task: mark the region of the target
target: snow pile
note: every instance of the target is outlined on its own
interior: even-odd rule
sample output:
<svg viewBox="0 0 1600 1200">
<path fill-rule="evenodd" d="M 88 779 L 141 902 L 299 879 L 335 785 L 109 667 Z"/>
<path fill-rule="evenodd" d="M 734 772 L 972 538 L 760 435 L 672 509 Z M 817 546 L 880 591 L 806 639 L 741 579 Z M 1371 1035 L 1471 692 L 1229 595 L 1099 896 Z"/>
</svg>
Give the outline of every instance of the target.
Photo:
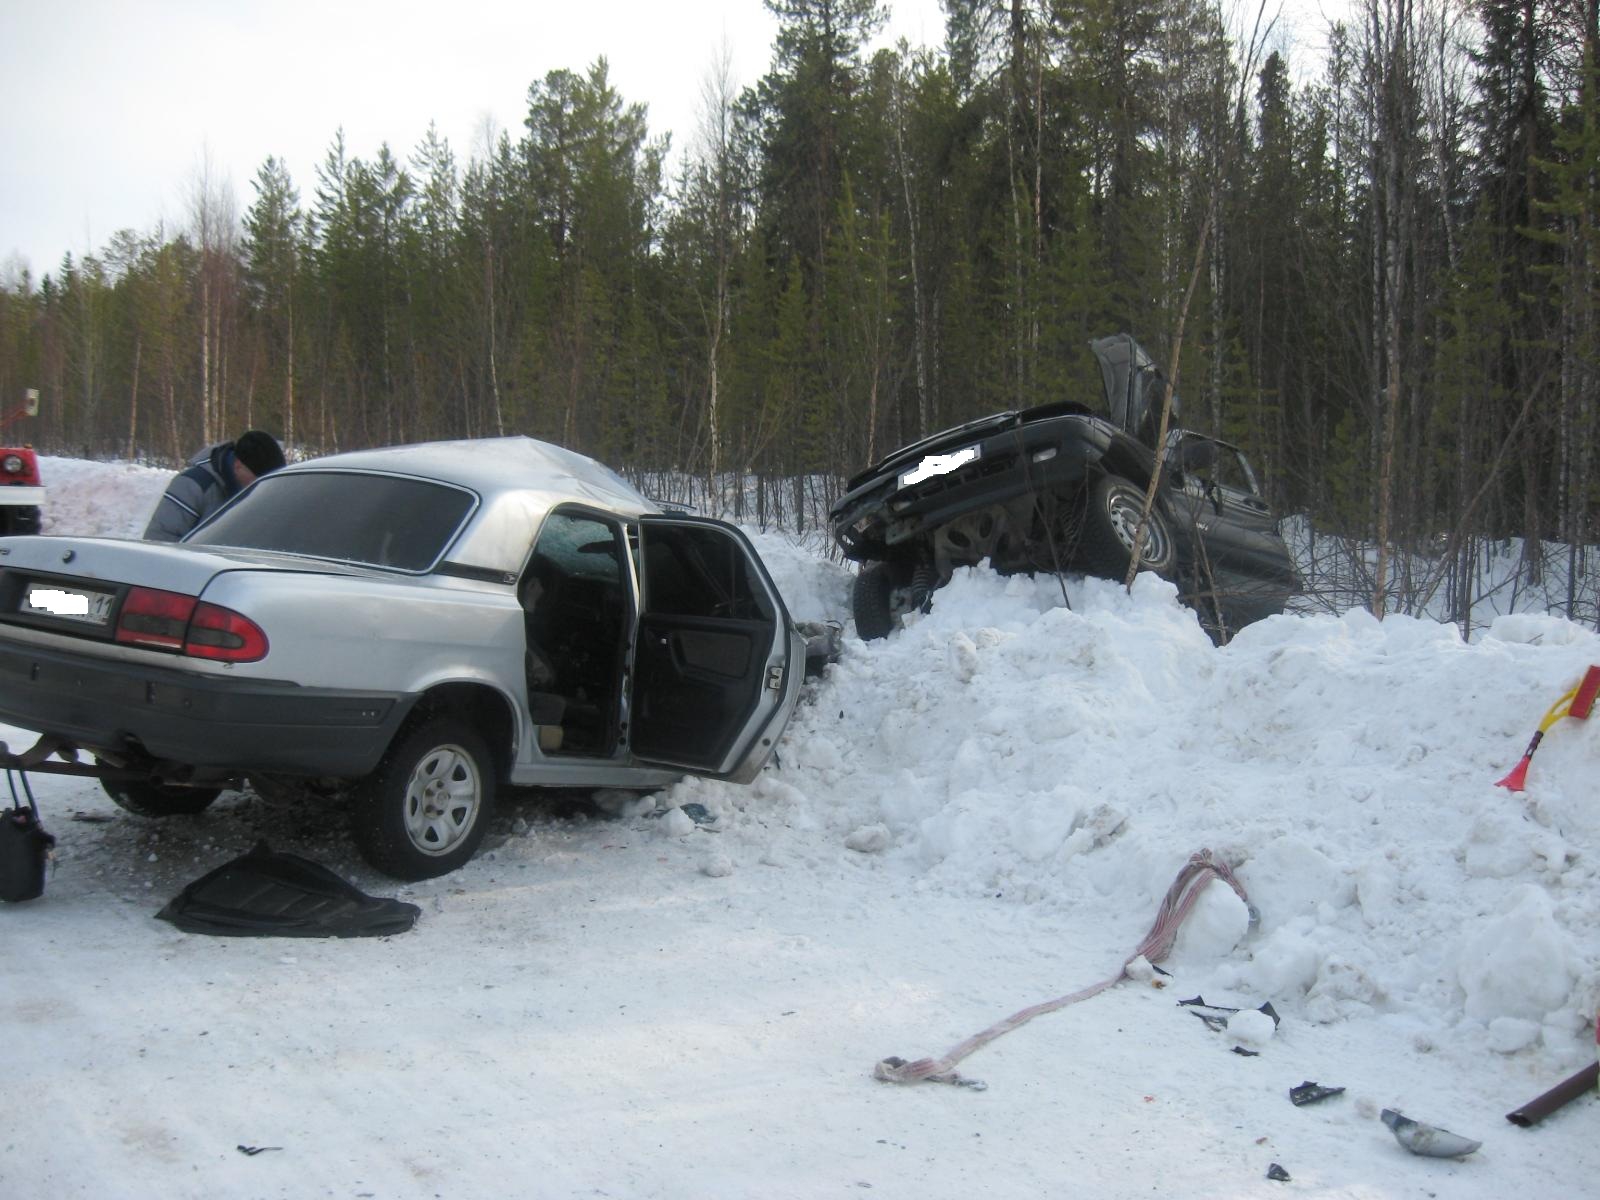
<svg viewBox="0 0 1600 1200">
<path fill-rule="evenodd" d="M 99 462 L 51 456 L 40 456 L 40 474 L 46 489 L 42 531 L 47 535 L 76 535 L 136 539 L 141 536 L 174 471 L 125 462 Z"/>
<path fill-rule="evenodd" d="M 1591 784 L 1600 754 L 1600 721 L 1564 721 L 1540 749 L 1523 796 L 1492 786 L 1519 756 L 1542 711 L 1600 657 L 1600 638 L 1557 618 L 1505 617 L 1469 646 L 1446 624 L 1366 615 L 1271 618 L 1216 651 L 1166 582 L 1142 575 L 1131 596 L 1103 580 L 1068 579 L 1069 610 L 1056 579 L 1003 578 L 974 569 L 937 594 L 932 611 L 881 643 L 855 641 L 798 717 L 781 748 L 782 765 L 748 790 L 690 781 L 672 799 L 763 817 L 743 828 L 750 858 L 760 858 L 774 807 L 789 826 L 818 826 L 844 850 L 876 855 L 927 894 L 994 898 L 1120 931 L 1129 950 L 1190 853 L 1209 847 L 1235 867 L 1261 917 L 1253 935 L 1246 906 L 1224 888 L 1210 888 L 1185 929 L 1170 964 L 1193 987 L 1323 1024 L 1372 1017 L 1441 1036 L 1448 1030 L 1505 1051 L 1541 1044 L 1559 1065 L 1593 1053 L 1589 1035 L 1600 977 L 1599 817 Z M 761 547 L 782 578 L 797 573 L 770 540 Z M 840 617 L 839 608 L 797 606 L 799 617 Z M 813 591 L 837 606 L 838 588 Z"/>
</svg>

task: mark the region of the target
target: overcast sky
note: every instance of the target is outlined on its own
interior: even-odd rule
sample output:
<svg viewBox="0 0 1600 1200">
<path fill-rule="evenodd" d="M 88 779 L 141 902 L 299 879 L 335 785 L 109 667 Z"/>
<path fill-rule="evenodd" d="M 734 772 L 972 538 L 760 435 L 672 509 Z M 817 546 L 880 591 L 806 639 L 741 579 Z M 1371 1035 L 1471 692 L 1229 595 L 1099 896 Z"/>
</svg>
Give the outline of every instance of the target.
<svg viewBox="0 0 1600 1200">
<path fill-rule="evenodd" d="M 768 68 L 776 25 L 760 0 L 434 0 L 0 0 L 0 281 L 25 264 L 38 277 L 56 270 L 64 253 L 99 252 L 117 229 L 186 228 L 191 196 L 208 163 L 212 177 L 229 181 L 240 214 L 255 199 L 251 181 L 267 155 L 285 160 L 306 204 L 313 198 L 316 168 L 342 125 L 350 155 L 370 159 L 385 140 L 404 162 L 432 120 L 463 162 L 477 150 L 486 120 L 519 137 L 529 85 L 557 67 L 583 71 L 601 54 L 609 60 L 611 82 L 626 101 L 647 103 L 652 133 L 672 132 L 675 153 L 692 138 L 704 82 L 726 39 L 737 87 L 751 84 Z M 942 43 L 943 20 L 938 0 L 889 0 L 891 37 L 934 46 Z"/>
<path fill-rule="evenodd" d="M 286 161 L 306 203 L 315 189 L 315 169 L 342 125 L 350 154 L 369 159 L 384 140 L 405 161 L 433 120 L 462 162 L 476 149 L 486 118 L 518 137 L 530 84 L 556 68 L 582 69 L 606 55 L 613 85 L 626 101 L 647 103 L 652 133 L 672 131 L 675 150 L 690 140 L 700 103 L 701 86 L 726 38 L 737 85 L 753 83 L 767 68 L 776 25 L 759 0 L 584 0 L 562 3 L 513 0 L 0 0 L 0 277 L 21 258 L 37 277 L 56 269 L 64 252 L 99 251 L 116 230 L 187 226 L 189 198 L 208 158 L 214 175 L 230 181 L 241 214 L 255 198 L 251 182 L 268 154 Z M 943 41 L 939 0 L 892 0 L 893 32 L 915 43 Z"/>
</svg>

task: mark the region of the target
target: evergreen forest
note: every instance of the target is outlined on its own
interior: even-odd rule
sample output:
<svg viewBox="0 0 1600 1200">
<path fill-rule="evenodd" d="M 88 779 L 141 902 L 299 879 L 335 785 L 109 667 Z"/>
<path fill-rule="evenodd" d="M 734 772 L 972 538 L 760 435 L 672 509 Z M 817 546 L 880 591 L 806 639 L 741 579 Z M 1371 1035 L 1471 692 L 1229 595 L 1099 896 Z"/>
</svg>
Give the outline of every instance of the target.
<svg viewBox="0 0 1600 1200">
<path fill-rule="evenodd" d="M 1277 512 L 1304 515 L 1321 535 L 1383 549 L 1361 567 L 1373 610 L 1470 613 L 1484 555 L 1522 545 L 1524 579 L 1562 578 L 1567 614 L 1594 622 L 1600 494 L 1600 0 L 1357 0 L 1292 74 L 1267 7 L 1202 0 L 944 0 L 947 36 L 939 49 L 878 48 L 884 0 L 765 0 L 779 27 L 763 76 L 741 87 L 725 64 L 702 73 L 698 127 L 672 146 L 597 60 L 531 81 L 523 124 L 465 154 L 428 128 L 413 147 L 350 147 L 337 127 L 313 180 L 268 157 L 241 199 L 207 182 L 195 188 L 185 228 L 118 232 L 96 253 L 0 280 L 0 409 L 31 386 L 44 404 L 24 433 L 47 452 L 177 463 L 207 442 L 261 426 L 302 456 L 405 441 L 528 433 L 591 455 L 629 474 L 693 479 L 753 523 L 783 517 L 813 529 L 850 475 L 905 441 L 989 412 L 1099 395 L 1090 338 L 1127 330 L 1176 378 L 1185 424 L 1241 446 Z"/>
</svg>

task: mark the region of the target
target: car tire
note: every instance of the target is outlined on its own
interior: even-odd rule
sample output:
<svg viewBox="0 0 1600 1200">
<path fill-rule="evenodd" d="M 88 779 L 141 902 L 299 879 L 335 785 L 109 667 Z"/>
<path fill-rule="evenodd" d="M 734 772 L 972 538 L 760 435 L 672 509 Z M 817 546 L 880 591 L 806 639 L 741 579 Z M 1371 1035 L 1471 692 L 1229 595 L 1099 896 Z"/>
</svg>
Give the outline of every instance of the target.
<svg viewBox="0 0 1600 1200">
<path fill-rule="evenodd" d="M 852 591 L 852 608 L 858 636 L 863 640 L 874 640 L 887 637 L 895 626 L 895 616 L 892 609 L 892 594 L 896 584 L 896 574 L 892 564 L 879 562 L 863 565 L 856 577 Z"/>
<path fill-rule="evenodd" d="M 181 815 L 193 815 L 202 812 L 220 795 L 221 789 L 157 784 L 146 780 L 102 779 L 101 783 L 104 791 L 115 804 L 127 811 L 143 817 L 160 818 Z"/>
<path fill-rule="evenodd" d="M 1089 491 L 1081 544 L 1081 555 L 1085 569 L 1091 574 L 1116 581 L 1124 580 L 1131 558 L 1145 495 L 1144 489 L 1119 476 L 1105 475 L 1094 482 Z M 1145 529 L 1145 554 L 1141 557 L 1140 568 L 1168 577 L 1176 562 L 1175 544 L 1168 523 L 1156 508 L 1152 508 Z"/>
<path fill-rule="evenodd" d="M 402 732 L 374 773 L 356 791 L 352 832 L 361 855 L 375 868 L 399 880 L 422 880 L 450 873 L 472 859 L 487 830 L 494 807 L 496 779 L 493 759 L 483 738 L 464 720 L 447 714 L 423 718 Z"/>
</svg>

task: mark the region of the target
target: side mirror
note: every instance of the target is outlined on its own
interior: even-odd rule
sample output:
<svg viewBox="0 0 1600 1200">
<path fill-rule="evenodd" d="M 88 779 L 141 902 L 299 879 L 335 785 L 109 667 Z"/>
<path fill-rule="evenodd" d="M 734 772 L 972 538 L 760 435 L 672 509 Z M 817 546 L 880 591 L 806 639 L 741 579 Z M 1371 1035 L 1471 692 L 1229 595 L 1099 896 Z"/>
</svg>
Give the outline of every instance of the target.
<svg viewBox="0 0 1600 1200">
<path fill-rule="evenodd" d="M 39 393 L 37 389 L 28 388 L 24 392 L 24 399 L 23 410 L 28 417 L 37 416 L 39 410 Z"/>
</svg>

